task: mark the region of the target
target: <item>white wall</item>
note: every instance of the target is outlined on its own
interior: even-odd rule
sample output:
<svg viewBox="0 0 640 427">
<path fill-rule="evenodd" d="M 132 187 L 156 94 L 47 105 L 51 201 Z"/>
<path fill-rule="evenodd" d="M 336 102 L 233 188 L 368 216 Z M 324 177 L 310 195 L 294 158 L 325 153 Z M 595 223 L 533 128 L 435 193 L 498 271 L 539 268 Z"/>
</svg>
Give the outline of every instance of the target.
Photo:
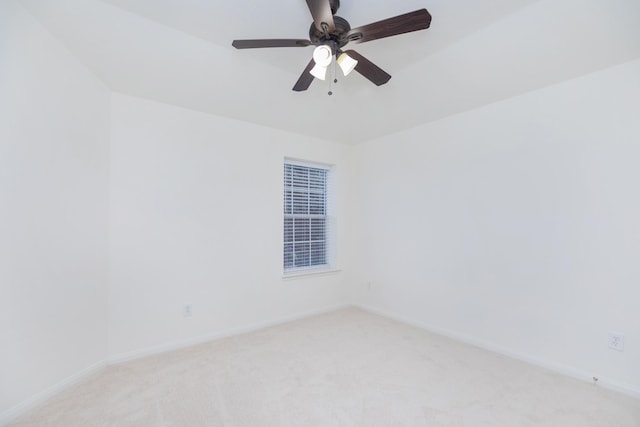
<svg viewBox="0 0 640 427">
<path fill-rule="evenodd" d="M 347 267 L 347 193 L 349 147 L 131 97 L 115 94 L 112 100 L 111 202 L 109 330 L 109 353 L 112 361 L 143 354 L 227 332 L 343 304 L 346 296 L 346 272 L 299 279 L 282 279 L 282 194 L 284 157 L 290 157 L 336 165 L 338 183 L 338 254 L 340 267 Z M 193 317 L 182 318 L 183 303 L 193 303 Z"/>
<path fill-rule="evenodd" d="M 55 387 L 75 374 L 104 360 L 106 353 L 106 296 L 109 106 L 109 91 L 48 34 L 34 19 L 12 0 L 0 1 L 0 421 L 20 404 L 35 403 L 34 396 Z"/>
<path fill-rule="evenodd" d="M 640 61 L 636 61 L 358 146 L 356 152 L 360 199 L 358 216 L 360 222 L 359 301 L 378 310 L 579 376 L 595 375 L 612 385 L 640 395 L 640 303 L 640 194 L 637 187 L 640 182 Z M 620 353 L 607 349 L 607 333 L 610 329 L 626 334 L 626 352 Z"/>
</svg>

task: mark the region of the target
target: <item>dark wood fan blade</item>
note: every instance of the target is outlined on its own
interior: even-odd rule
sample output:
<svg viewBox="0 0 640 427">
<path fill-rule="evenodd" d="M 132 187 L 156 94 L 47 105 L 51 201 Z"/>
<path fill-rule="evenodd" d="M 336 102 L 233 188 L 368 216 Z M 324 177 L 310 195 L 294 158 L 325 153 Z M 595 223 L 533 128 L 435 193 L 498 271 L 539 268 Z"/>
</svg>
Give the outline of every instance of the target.
<svg viewBox="0 0 640 427">
<path fill-rule="evenodd" d="M 328 31 L 333 31 L 335 28 L 331 6 L 329 0 L 306 0 L 309 9 L 313 18 L 316 27 L 320 32 L 324 31 L 323 27 L 323 23 L 326 24 Z"/>
<path fill-rule="evenodd" d="M 259 39 L 255 40 L 234 40 L 231 45 L 238 49 L 264 48 L 283 47 L 305 47 L 311 45 L 311 42 L 308 40 L 286 39 Z"/>
<path fill-rule="evenodd" d="M 390 75 L 354 50 L 348 50 L 344 52 L 352 58 L 358 61 L 355 70 L 376 85 L 380 86 L 386 83 L 391 79 L 391 75 Z"/>
<path fill-rule="evenodd" d="M 360 43 L 406 33 L 425 29 L 429 28 L 431 21 L 431 16 L 426 9 L 421 9 L 416 11 L 390 18 L 363 26 L 351 30 L 347 35 L 350 42 Z"/>
<path fill-rule="evenodd" d="M 304 91 L 308 89 L 314 79 L 314 76 L 310 74 L 311 69 L 315 66 L 315 62 L 312 58 L 311 60 L 305 69 L 296 83 L 293 88 L 294 91 Z"/>
</svg>

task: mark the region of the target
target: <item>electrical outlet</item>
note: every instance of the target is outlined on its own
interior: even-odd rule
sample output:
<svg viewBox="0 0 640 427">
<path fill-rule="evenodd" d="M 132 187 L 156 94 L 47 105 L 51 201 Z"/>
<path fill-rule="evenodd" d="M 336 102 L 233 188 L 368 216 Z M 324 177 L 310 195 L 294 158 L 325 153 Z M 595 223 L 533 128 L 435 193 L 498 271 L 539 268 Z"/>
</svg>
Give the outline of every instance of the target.
<svg viewBox="0 0 640 427">
<path fill-rule="evenodd" d="M 619 333 L 613 332 L 609 332 L 608 337 L 608 344 L 609 348 L 620 352 L 624 351 L 624 343 L 625 345 L 624 335 Z"/>
<path fill-rule="evenodd" d="M 193 313 L 193 307 L 191 303 L 188 303 L 183 305 L 183 317 L 191 317 Z"/>
</svg>

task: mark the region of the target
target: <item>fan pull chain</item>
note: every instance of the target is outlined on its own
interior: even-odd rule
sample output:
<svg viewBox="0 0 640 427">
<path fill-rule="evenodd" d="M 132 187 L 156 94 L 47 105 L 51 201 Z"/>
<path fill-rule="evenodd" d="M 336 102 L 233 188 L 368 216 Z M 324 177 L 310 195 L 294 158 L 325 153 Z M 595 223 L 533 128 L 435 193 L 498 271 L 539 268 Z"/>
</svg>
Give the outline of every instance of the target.
<svg viewBox="0 0 640 427">
<path fill-rule="evenodd" d="M 334 64 L 333 71 L 333 83 L 336 83 L 336 85 L 338 81 L 337 78 L 337 61 L 333 61 L 333 66 Z M 329 81 L 329 89 L 328 94 L 330 97 L 333 93 L 331 89 L 332 89 L 332 83 L 330 78 Z"/>
</svg>

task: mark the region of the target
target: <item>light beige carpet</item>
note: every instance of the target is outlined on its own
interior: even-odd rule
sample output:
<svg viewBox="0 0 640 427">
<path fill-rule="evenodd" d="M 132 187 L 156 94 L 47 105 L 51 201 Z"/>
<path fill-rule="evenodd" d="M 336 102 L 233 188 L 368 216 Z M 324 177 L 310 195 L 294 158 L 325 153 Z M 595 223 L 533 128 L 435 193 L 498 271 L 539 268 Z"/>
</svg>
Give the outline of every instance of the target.
<svg viewBox="0 0 640 427">
<path fill-rule="evenodd" d="M 112 367 L 55 398 L 43 407 L 14 423 L 12 427 L 41 426 L 69 427 L 114 426 L 194 427 L 201 426 L 247 427 L 252 426 L 280 426 L 303 427 L 328 426 L 481 426 L 640 427 L 640 401 L 593 385 L 557 375 L 521 362 L 425 332 L 354 308 L 343 310 Z"/>
</svg>

